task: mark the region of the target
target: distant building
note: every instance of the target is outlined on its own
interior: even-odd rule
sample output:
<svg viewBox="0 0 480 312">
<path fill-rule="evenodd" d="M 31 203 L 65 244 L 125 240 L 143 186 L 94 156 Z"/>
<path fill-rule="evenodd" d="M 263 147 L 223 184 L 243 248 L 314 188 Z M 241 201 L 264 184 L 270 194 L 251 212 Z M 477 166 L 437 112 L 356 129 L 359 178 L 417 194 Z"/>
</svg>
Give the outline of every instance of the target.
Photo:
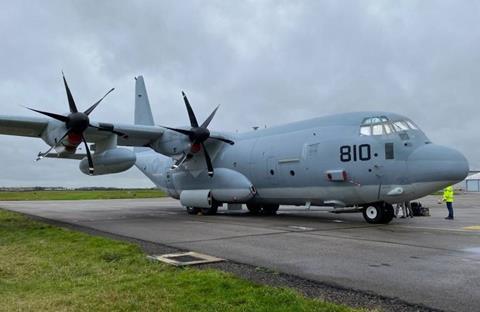
<svg viewBox="0 0 480 312">
<path fill-rule="evenodd" d="M 465 180 L 465 191 L 470 192 L 480 192 L 480 173 L 475 173 L 475 174 L 468 176 Z"/>
</svg>

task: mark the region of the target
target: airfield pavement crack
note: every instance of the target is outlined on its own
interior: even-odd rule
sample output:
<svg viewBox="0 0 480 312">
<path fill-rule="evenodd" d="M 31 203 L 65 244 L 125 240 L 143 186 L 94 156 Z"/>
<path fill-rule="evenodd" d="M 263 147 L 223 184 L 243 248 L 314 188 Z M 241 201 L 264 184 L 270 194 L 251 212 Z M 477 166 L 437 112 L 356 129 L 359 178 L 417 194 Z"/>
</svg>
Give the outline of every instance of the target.
<svg viewBox="0 0 480 312">
<path fill-rule="evenodd" d="M 266 268 L 260 267 L 229 260 L 222 262 L 199 265 L 195 268 L 202 269 L 215 269 L 230 273 L 250 281 L 261 284 L 277 287 L 288 287 L 296 290 L 308 297 L 332 302 L 358 308 L 376 309 L 381 311 L 394 312 L 408 312 L 413 311 L 424 312 L 428 311 L 437 312 L 442 312 L 442 310 L 435 309 L 422 305 L 409 303 L 398 298 L 392 298 L 378 295 L 374 293 L 345 287 L 331 283 L 321 282 L 298 277 L 294 275 L 279 272 Z M 155 242 L 130 237 L 96 229 L 84 225 L 80 225 L 63 221 L 54 220 L 29 214 L 22 213 L 32 219 L 44 222 L 48 224 L 82 232 L 91 235 L 95 235 L 136 244 L 148 255 L 155 254 L 162 254 L 186 251 L 187 250 L 162 244 Z M 303 233 L 306 231 L 289 231 L 295 233 Z M 290 232 L 285 230 L 284 234 Z"/>
</svg>

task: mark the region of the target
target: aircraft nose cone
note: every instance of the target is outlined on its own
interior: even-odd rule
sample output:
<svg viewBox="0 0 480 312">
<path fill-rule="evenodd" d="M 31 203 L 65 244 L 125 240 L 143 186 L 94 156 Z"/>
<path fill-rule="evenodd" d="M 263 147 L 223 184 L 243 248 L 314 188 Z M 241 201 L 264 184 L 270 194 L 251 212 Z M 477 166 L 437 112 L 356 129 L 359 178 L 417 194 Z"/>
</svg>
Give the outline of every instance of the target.
<svg viewBox="0 0 480 312">
<path fill-rule="evenodd" d="M 468 175 L 469 169 L 469 165 L 467 159 L 461 153 L 454 149 L 443 146 L 431 144 L 427 144 L 418 148 L 409 156 L 408 161 L 409 174 L 415 182 L 430 182 L 441 181 L 450 182 L 447 184 L 454 184 L 460 182 Z"/>
</svg>

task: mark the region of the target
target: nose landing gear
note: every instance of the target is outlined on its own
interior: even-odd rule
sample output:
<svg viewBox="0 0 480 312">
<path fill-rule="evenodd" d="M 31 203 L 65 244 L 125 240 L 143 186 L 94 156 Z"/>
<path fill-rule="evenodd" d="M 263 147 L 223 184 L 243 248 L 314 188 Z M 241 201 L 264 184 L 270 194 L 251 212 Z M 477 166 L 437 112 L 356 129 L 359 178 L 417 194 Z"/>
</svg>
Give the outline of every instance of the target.
<svg viewBox="0 0 480 312">
<path fill-rule="evenodd" d="M 384 202 L 376 203 L 370 204 L 365 206 L 363 210 L 363 216 L 367 223 L 376 224 L 387 224 L 393 219 L 394 215 L 394 210 L 392 205 Z"/>
</svg>

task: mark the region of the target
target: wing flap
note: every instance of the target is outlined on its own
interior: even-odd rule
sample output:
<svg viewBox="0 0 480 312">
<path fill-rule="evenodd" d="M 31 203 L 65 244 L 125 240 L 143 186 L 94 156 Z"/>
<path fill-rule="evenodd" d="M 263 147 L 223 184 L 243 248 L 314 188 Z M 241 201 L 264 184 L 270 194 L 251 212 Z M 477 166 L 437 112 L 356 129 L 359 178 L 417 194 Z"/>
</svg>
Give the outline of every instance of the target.
<svg viewBox="0 0 480 312">
<path fill-rule="evenodd" d="M 50 158 L 55 158 L 66 159 L 81 160 L 88 156 L 85 154 L 62 154 L 52 153 L 49 153 L 43 157 Z"/>
</svg>

